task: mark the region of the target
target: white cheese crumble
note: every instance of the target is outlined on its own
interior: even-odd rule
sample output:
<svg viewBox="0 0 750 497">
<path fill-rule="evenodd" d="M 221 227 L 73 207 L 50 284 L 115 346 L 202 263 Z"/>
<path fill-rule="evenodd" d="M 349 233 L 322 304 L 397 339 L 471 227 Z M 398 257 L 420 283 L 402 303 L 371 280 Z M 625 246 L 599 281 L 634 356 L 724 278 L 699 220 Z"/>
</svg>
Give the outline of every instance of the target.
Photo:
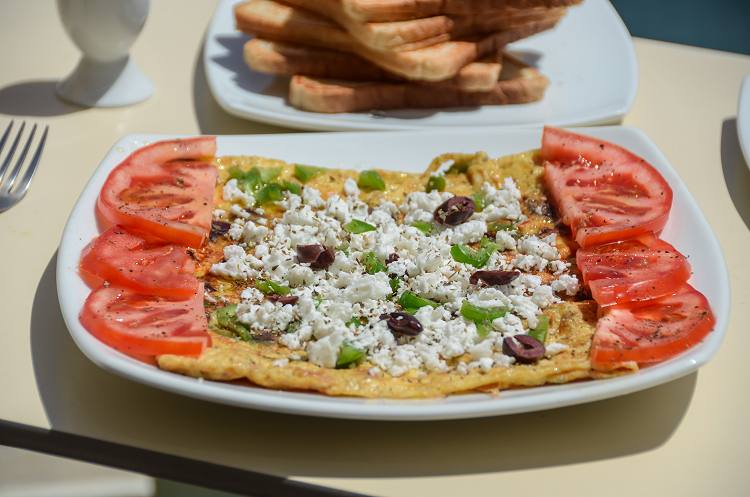
<svg viewBox="0 0 750 497">
<path fill-rule="evenodd" d="M 524 333 L 537 326 L 542 310 L 560 301 L 559 294 L 574 295 L 578 290 L 578 278 L 568 273 L 570 265 L 560 260 L 554 235 L 518 237 L 515 231 L 498 231 L 495 240 L 499 248 L 483 269 L 520 270 L 524 273 L 509 284 L 495 287 L 471 284 L 469 280 L 476 268 L 453 260 L 451 246 L 457 244 L 473 244 L 483 239 L 491 221 L 522 222 L 521 194 L 512 178 L 506 178 L 498 189 L 486 182 L 480 189 L 486 203 L 482 212 L 475 212 L 468 221 L 455 227 L 436 225 L 429 236 L 409 225 L 417 221 L 433 223 L 434 210 L 453 195 L 445 192 L 411 192 L 401 206 L 385 201 L 372 209 L 359 199 L 360 192 L 354 179 L 345 181 L 342 194 L 323 199 L 319 191 L 305 186 L 300 196 L 288 192 L 277 204 L 285 211 L 278 219 L 252 219 L 246 208 L 253 206 L 255 198 L 241 191 L 236 180 L 229 180 L 223 188 L 224 199 L 233 203 L 230 209 L 213 214 L 218 218 L 232 218 L 228 237 L 236 243 L 225 246 L 223 260 L 210 268 L 212 274 L 236 280 L 263 279 L 287 286 L 298 299 L 294 305 L 271 302 L 254 287 L 243 290 L 237 309 L 237 319 L 255 331 L 275 331 L 281 344 L 293 350 L 306 351 L 306 360 L 323 367 L 334 368 L 344 343 L 364 351 L 371 376 L 406 374 L 409 370 L 436 371 L 454 370 L 463 373 L 513 365 L 515 359 L 502 353 L 503 337 Z M 381 316 L 401 309 L 395 302 L 407 290 L 439 304 L 420 308 L 415 314 L 424 329 L 414 337 L 395 336 Z M 297 260 L 296 247 L 303 244 L 319 244 L 336 249 L 335 261 L 326 269 L 315 270 Z M 474 322 L 463 318 L 459 311 L 465 301 L 482 308 L 504 308 L 507 314 L 493 321 L 481 337 Z M 374 231 L 351 235 L 343 226 L 355 218 L 376 227 Z M 372 252 L 386 266 L 386 271 L 367 274 L 363 260 Z M 527 273 L 553 269 L 556 278 L 547 286 L 539 276 Z M 559 353 L 565 345 L 549 344 L 547 355 Z M 391 278 L 400 280 L 394 296 Z M 273 366 L 284 367 L 289 363 L 278 359 Z M 386 264 L 392 253 L 399 257 Z"/>
</svg>

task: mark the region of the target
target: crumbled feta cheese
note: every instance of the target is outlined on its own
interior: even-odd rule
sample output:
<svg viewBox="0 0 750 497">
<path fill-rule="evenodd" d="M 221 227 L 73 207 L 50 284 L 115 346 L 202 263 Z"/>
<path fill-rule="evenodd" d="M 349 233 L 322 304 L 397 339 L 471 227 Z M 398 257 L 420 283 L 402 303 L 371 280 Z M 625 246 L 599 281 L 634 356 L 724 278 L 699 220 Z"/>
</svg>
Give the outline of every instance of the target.
<svg viewBox="0 0 750 497">
<path fill-rule="evenodd" d="M 451 244 L 465 244 L 479 242 L 487 231 L 487 223 L 481 220 L 472 220 L 454 227 L 451 231 L 450 240 Z"/>
<path fill-rule="evenodd" d="M 334 368 L 338 357 L 338 353 L 343 341 L 343 336 L 339 333 L 335 333 L 324 337 L 312 342 L 309 342 L 306 348 L 310 362 L 323 367 Z"/>
<path fill-rule="evenodd" d="M 551 286 L 554 291 L 559 293 L 564 292 L 569 296 L 573 296 L 577 294 L 579 290 L 579 281 L 575 275 L 565 274 L 561 274 L 556 280 L 552 281 Z"/>
<path fill-rule="evenodd" d="M 360 193 L 360 190 L 356 182 L 352 178 L 348 178 L 344 183 L 343 190 L 344 188 L 344 193 L 348 196 L 358 197 Z"/>
<path fill-rule="evenodd" d="M 245 250 L 238 245 L 228 245 L 223 248 L 224 262 L 213 264 L 210 271 L 213 274 L 226 277 L 237 280 L 244 280 L 249 277 L 257 275 L 257 271 L 248 265 L 246 258 Z"/>
<path fill-rule="evenodd" d="M 232 178 L 223 186 L 223 199 L 229 202 L 238 203 L 245 207 L 252 207 L 255 203 L 255 197 L 251 194 L 246 193 L 238 187 L 237 179 Z"/>
<path fill-rule="evenodd" d="M 294 306 L 271 302 L 254 287 L 242 290 L 236 316 L 251 329 L 278 332 L 278 342 L 292 350 L 307 352 L 296 357 L 324 367 L 335 367 L 340 347 L 345 342 L 364 351 L 372 366 L 367 374 L 400 376 L 411 370 L 469 372 L 513 365 L 514 359 L 502 353 L 502 337 L 523 333 L 536 326 L 542 310 L 560 300 L 557 294 L 578 292 L 578 278 L 569 274 L 570 264 L 560 261 L 554 235 L 541 238 L 533 235 L 517 238 L 514 231 L 499 231 L 495 239 L 501 249 L 491 256 L 486 269 L 521 270 L 522 274 L 510 283 L 499 287 L 470 284 L 470 276 L 477 269 L 455 261 L 450 254 L 452 245 L 478 243 L 486 233 L 488 221 L 524 221 L 520 203 L 521 195 L 514 181 L 507 178 L 500 189 L 483 184 L 486 208 L 458 226 L 438 226 L 430 236 L 409 225 L 415 221 L 433 222 L 433 211 L 452 195 L 446 192 L 414 192 L 399 206 L 386 201 L 372 208 L 358 198 L 360 192 L 353 178 L 344 184 L 344 195 L 332 195 L 324 200 L 318 190 L 304 186 L 301 196 L 289 193 L 276 204 L 285 211 L 279 218 L 253 220 L 244 207 L 255 203 L 230 180 L 224 187 L 224 197 L 235 204 L 223 215 L 232 219 L 228 237 L 240 243 L 225 247 L 223 261 L 212 266 L 210 273 L 234 279 L 263 278 L 291 287 L 298 300 Z M 381 316 L 400 309 L 395 302 L 406 289 L 442 305 L 421 307 L 415 315 L 424 328 L 416 337 L 395 337 Z M 459 315 L 464 299 L 479 307 L 507 309 L 505 316 L 494 320 L 487 336 L 480 338 L 475 324 Z M 321 244 L 327 247 L 340 247 L 331 266 L 316 270 L 297 260 L 296 247 L 301 244 Z M 386 271 L 368 275 L 362 262 L 368 251 L 384 262 L 394 252 L 400 257 L 386 266 Z M 342 226 L 355 218 L 375 226 L 375 231 L 350 235 Z M 553 269 L 557 278 L 547 285 L 539 276 L 527 272 Z M 391 276 L 401 279 L 398 293 L 392 297 Z M 356 327 L 348 324 L 354 316 L 366 321 Z M 471 359 L 451 365 L 451 361 L 465 356 Z M 281 368 L 288 363 L 274 361 Z"/>
</svg>

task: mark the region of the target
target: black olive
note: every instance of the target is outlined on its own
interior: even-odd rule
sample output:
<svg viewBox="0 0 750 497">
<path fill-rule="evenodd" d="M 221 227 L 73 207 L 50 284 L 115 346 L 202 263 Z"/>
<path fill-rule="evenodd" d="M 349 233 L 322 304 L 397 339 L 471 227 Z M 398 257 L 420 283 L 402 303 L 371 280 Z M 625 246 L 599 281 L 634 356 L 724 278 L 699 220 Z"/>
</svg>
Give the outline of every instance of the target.
<svg viewBox="0 0 750 497">
<path fill-rule="evenodd" d="M 415 336 L 422 332 L 423 328 L 420 322 L 413 315 L 403 312 L 392 312 L 387 319 L 387 324 L 393 333 L 397 335 Z"/>
<path fill-rule="evenodd" d="M 504 354 L 514 357 L 517 362 L 526 364 L 535 362 L 544 356 L 545 352 L 545 345 L 530 335 L 516 335 L 513 337 L 504 337 L 502 348 Z"/>
<path fill-rule="evenodd" d="M 471 275 L 469 280 L 471 284 L 476 284 L 481 281 L 488 285 L 504 285 L 509 283 L 516 279 L 521 273 L 517 271 L 489 270 L 481 270 L 475 272 Z"/>
<path fill-rule="evenodd" d="M 310 263 L 310 267 L 314 269 L 326 269 L 335 261 L 335 253 L 333 249 L 324 246 L 320 244 L 315 244 L 311 245 L 301 245 L 297 246 L 297 256 L 300 263 Z"/>
<path fill-rule="evenodd" d="M 463 196 L 455 196 L 443 202 L 434 212 L 433 217 L 437 223 L 453 226 L 459 225 L 467 221 L 475 211 L 475 203 L 471 198 Z"/>
<path fill-rule="evenodd" d="M 215 241 L 218 237 L 225 234 L 230 230 L 231 224 L 227 222 L 223 221 L 212 221 L 211 226 L 209 237 L 211 241 Z"/>
<path fill-rule="evenodd" d="M 284 295 L 286 296 L 272 294 L 266 296 L 267 300 L 280 303 L 284 305 L 292 305 L 296 304 L 299 298 L 298 296 L 288 295 Z"/>
</svg>

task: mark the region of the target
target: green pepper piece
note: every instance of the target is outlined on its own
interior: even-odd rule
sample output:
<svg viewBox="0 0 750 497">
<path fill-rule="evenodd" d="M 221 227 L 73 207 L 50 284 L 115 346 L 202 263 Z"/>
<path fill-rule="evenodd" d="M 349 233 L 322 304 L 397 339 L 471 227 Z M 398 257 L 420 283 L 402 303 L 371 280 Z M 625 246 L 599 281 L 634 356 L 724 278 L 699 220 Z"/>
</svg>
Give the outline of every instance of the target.
<svg viewBox="0 0 750 497">
<path fill-rule="evenodd" d="M 260 174 L 257 168 L 253 168 L 247 171 L 243 170 L 239 167 L 233 166 L 228 170 L 230 178 L 237 179 L 238 187 L 246 193 L 253 193 L 259 188 L 262 182 Z"/>
<path fill-rule="evenodd" d="M 380 260 L 374 252 L 366 252 L 362 257 L 361 262 L 365 268 L 365 271 L 369 274 L 375 274 L 381 272 L 386 272 L 387 268 L 385 264 Z"/>
<path fill-rule="evenodd" d="M 398 278 L 391 278 L 389 281 L 390 286 L 392 290 L 392 293 L 395 294 L 398 290 L 402 281 Z"/>
<path fill-rule="evenodd" d="M 411 314 L 415 313 L 420 308 L 426 306 L 438 307 L 440 304 L 432 300 L 421 297 L 410 291 L 404 291 L 398 301 L 398 303 L 405 310 Z"/>
<path fill-rule="evenodd" d="M 365 190 L 378 190 L 382 191 L 386 189 L 385 183 L 383 179 L 377 171 L 371 170 L 367 170 L 360 173 L 357 184 L 361 188 Z"/>
<path fill-rule="evenodd" d="M 254 287 L 266 295 L 274 294 L 279 295 L 287 295 L 291 292 L 290 288 L 279 284 L 269 280 L 256 280 Z"/>
<path fill-rule="evenodd" d="M 325 171 L 325 169 L 320 167 L 310 166 L 298 164 L 295 164 L 294 175 L 297 179 L 303 183 L 306 183 L 312 179 Z"/>
<path fill-rule="evenodd" d="M 336 369 L 353 367 L 365 357 L 365 351 L 357 348 L 345 342 L 340 348 L 336 364 Z"/>
<path fill-rule="evenodd" d="M 429 178 L 426 185 L 425 191 L 428 193 L 434 190 L 442 192 L 446 189 L 446 180 L 444 176 L 440 175 L 436 175 L 432 174 Z"/>
<path fill-rule="evenodd" d="M 486 338 L 489 334 L 491 330 L 491 325 L 487 322 L 479 322 L 481 323 L 476 323 L 477 333 L 480 338 Z"/>
<path fill-rule="evenodd" d="M 541 315 L 538 320 L 538 325 L 534 328 L 529 330 L 528 334 L 543 344 L 545 343 L 549 327 L 549 318 L 545 315 Z"/>
<path fill-rule="evenodd" d="M 411 226 L 416 228 L 420 230 L 424 235 L 430 235 L 434 229 L 434 225 L 432 223 L 420 221 L 416 221 L 411 224 Z"/>
<path fill-rule="evenodd" d="M 283 190 L 288 191 L 292 193 L 297 195 L 301 195 L 302 193 L 302 188 L 299 184 L 288 181 L 283 181 L 280 185 L 282 189 Z"/>
<path fill-rule="evenodd" d="M 486 201 L 484 194 L 480 192 L 477 192 L 472 195 L 472 200 L 474 201 L 475 205 L 475 209 L 478 213 L 479 212 L 483 211 L 485 207 Z"/>
<path fill-rule="evenodd" d="M 342 227 L 346 230 L 346 231 L 353 234 L 360 234 L 376 230 L 375 226 L 369 224 L 363 221 L 358 220 L 354 219 Z"/>
<path fill-rule="evenodd" d="M 224 307 L 215 309 L 210 315 L 208 322 L 209 328 L 216 332 L 225 336 L 235 337 L 245 341 L 251 341 L 251 335 L 248 328 L 242 323 L 238 319 L 236 315 L 237 304 L 231 304 Z"/>
<path fill-rule="evenodd" d="M 263 167 L 257 169 L 260 179 L 262 183 L 268 183 L 276 179 L 280 175 L 282 171 L 282 167 Z"/>
<path fill-rule="evenodd" d="M 487 308 L 475 306 L 468 301 L 464 299 L 460 311 L 461 315 L 467 319 L 475 323 L 488 323 L 498 318 L 505 316 L 507 312 L 506 309 L 499 307 L 493 307 Z"/>
<path fill-rule="evenodd" d="M 471 265 L 477 268 L 481 268 L 485 266 L 494 252 L 498 250 L 499 246 L 494 242 L 484 237 L 480 243 L 480 249 L 476 251 L 465 245 L 461 244 L 453 245 L 450 252 L 455 261 Z"/>
<path fill-rule="evenodd" d="M 282 186 L 277 183 L 268 183 L 257 191 L 255 195 L 256 200 L 256 204 L 261 205 L 271 202 L 283 200 Z"/>
</svg>

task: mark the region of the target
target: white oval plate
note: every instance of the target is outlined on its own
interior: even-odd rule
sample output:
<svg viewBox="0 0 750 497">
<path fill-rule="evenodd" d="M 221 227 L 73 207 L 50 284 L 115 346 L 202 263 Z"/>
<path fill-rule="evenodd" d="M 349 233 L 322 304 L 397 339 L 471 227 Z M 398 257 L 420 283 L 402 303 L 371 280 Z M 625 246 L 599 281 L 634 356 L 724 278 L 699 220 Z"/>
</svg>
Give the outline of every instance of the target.
<svg viewBox="0 0 750 497">
<path fill-rule="evenodd" d="M 740 147 L 743 153 L 747 165 L 750 169 L 750 74 L 744 78 L 741 85 L 738 106 L 737 120 L 736 123 Z"/>
<path fill-rule="evenodd" d="M 432 400 L 370 400 L 328 397 L 312 393 L 288 392 L 195 379 L 163 371 L 132 359 L 101 343 L 80 326 L 78 315 L 89 290 L 76 271 L 81 250 L 97 233 L 94 206 L 100 190 L 109 172 L 126 156 L 140 146 L 174 136 L 158 135 L 130 135 L 117 142 L 98 167 L 75 205 L 64 231 L 57 262 L 57 287 L 63 316 L 74 340 L 83 353 L 102 368 L 144 384 L 198 398 L 239 406 L 280 412 L 330 417 L 391 420 L 416 420 L 478 417 L 540 410 L 593 401 L 637 391 L 675 379 L 696 370 L 715 354 L 726 332 L 730 299 L 728 275 L 719 244 L 688 190 L 657 147 L 641 131 L 620 127 L 586 128 L 579 131 L 621 144 L 650 161 L 664 176 L 674 190 L 672 214 L 662 236 L 690 258 L 694 272 L 691 283 L 706 295 L 716 315 L 716 328 L 703 342 L 679 356 L 631 375 L 611 379 L 541 387 L 504 392 L 499 396 L 468 394 Z M 251 154 L 332 167 L 362 169 L 374 167 L 417 172 L 423 170 L 433 157 L 444 152 L 472 152 L 483 150 L 495 157 L 540 147 L 541 129 L 500 130 L 445 130 L 422 132 L 399 132 L 218 136 L 218 155 Z"/>
<path fill-rule="evenodd" d="M 235 29 L 232 6 L 242 0 L 221 0 L 206 34 L 203 57 L 209 87 L 217 102 L 230 114 L 258 121 L 301 129 L 335 131 L 360 130 L 424 129 L 437 127 L 536 126 L 547 124 L 566 126 L 579 125 L 612 124 L 619 122 L 632 105 L 638 85 L 638 69 L 631 37 L 619 16 L 608 0 L 588 0 L 573 8 L 554 30 L 511 44 L 508 51 L 537 67 L 552 81 L 544 99 L 532 104 L 437 110 L 406 110 L 371 113 L 321 114 L 297 110 L 286 103 L 287 80 L 251 71 L 243 62 L 242 47 L 249 38 Z"/>
</svg>

